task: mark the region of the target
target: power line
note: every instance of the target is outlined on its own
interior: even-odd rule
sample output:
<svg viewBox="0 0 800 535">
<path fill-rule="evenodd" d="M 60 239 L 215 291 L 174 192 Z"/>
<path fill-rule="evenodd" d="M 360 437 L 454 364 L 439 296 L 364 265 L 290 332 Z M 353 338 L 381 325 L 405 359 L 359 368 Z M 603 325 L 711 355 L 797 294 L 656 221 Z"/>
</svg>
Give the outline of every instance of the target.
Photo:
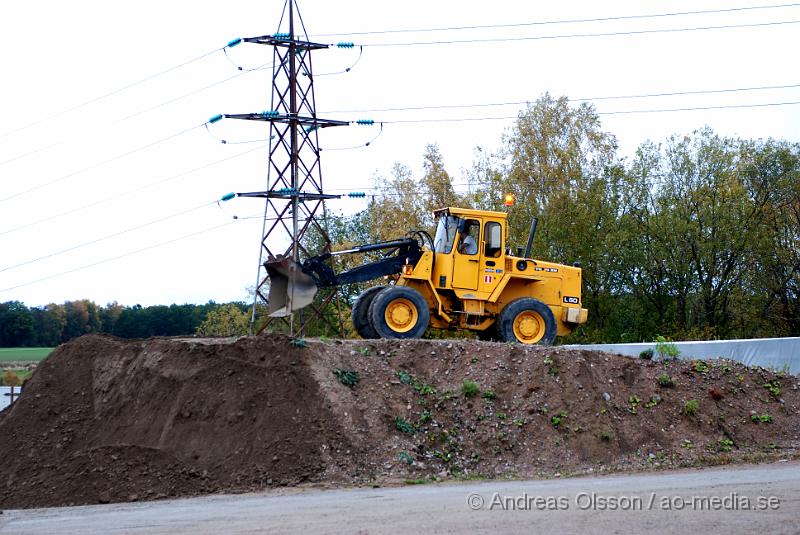
<svg viewBox="0 0 800 535">
<path fill-rule="evenodd" d="M 750 91 L 799 88 L 800 84 L 781 85 L 735 88 L 731 88 L 704 90 L 692 90 L 631 95 L 588 97 L 569 99 L 576 102 L 585 102 L 601 100 L 616 100 L 675 96 L 710 94 L 719 94 Z M 349 110 L 335 110 L 324 112 L 329 114 L 340 113 L 356 113 L 423 110 L 442 109 L 476 108 L 483 107 L 496 107 L 527 104 L 533 101 L 529 100 L 488 103 L 478 103 L 398 107 Z"/>
<path fill-rule="evenodd" d="M 126 253 L 64 271 L 14 286 L 2 289 L 0 292 L 5 292 L 34 284 L 79 271 L 117 260 L 143 252 L 159 247 L 213 231 L 236 222 L 235 220 L 228 222 L 188 234 L 172 239 L 164 241 Z"/>
<path fill-rule="evenodd" d="M 80 109 L 147 82 L 191 64 L 225 49 L 227 47 L 221 47 L 166 69 L 114 90 L 71 107 L 10 131 L 0 134 L 0 139 L 12 134 L 25 130 L 52 119 Z"/>
<path fill-rule="evenodd" d="M 431 45 L 462 44 L 470 44 L 500 42 L 510 42 L 544 40 L 575 38 L 585 38 L 638 35 L 700 31 L 727 29 L 734 29 L 781 26 L 800 23 L 800 20 L 790 20 L 759 23 L 736 24 L 712 26 L 701 26 L 685 28 L 677 28 L 646 30 L 639 30 L 593 33 L 514 37 L 467 39 L 384 43 L 361 43 L 361 46 L 384 47 L 416 46 Z"/>
<path fill-rule="evenodd" d="M 771 107 L 798 105 L 800 101 L 794 101 L 790 102 L 779 102 L 748 104 L 740 104 L 712 106 L 704 106 L 677 108 L 659 109 L 631 110 L 625 110 L 602 112 L 595 112 L 599 115 L 633 114 L 642 113 L 657 113 L 708 110 Z M 385 124 L 409 124 L 428 123 L 451 122 L 466 122 L 517 119 L 519 115 L 511 116 L 477 117 L 443 118 L 421 119 L 404 119 L 380 121 Z"/>
<path fill-rule="evenodd" d="M 490 29 L 520 27 L 540 26 L 562 24 L 600 22 L 654 18 L 659 18 L 690 15 L 713 14 L 794 7 L 800 6 L 798 3 L 718 9 L 664 13 L 592 18 L 526 22 L 485 25 L 478 25 L 447 27 L 367 31 L 340 33 L 318 34 L 314 37 L 319 37 L 390 34 L 401 33 L 414 33 L 484 29 Z"/>
<path fill-rule="evenodd" d="M 165 221 L 193 212 L 211 205 L 216 204 L 216 200 L 210 203 L 205 203 L 183 211 L 179 212 L 126 229 L 98 238 L 85 242 L 42 256 L 0 269 L 0 273 L 28 265 L 88 246 L 120 236 Z"/>
<path fill-rule="evenodd" d="M 101 127 L 106 128 L 126 121 L 185 99 L 189 97 L 207 90 L 230 81 L 248 73 L 273 67 L 271 63 L 269 64 L 264 64 L 256 68 L 244 69 L 231 76 L 215 82 L 211 84 L 184 94 L 177 96 L 131 114 L 112 122 L 107 123 Z M 58 141 L 29 151 L 0 162 L 0 166 L 7 164 L 61 145 L 69 141 L 77 139 L 73 136 L 69 136 Z"/>
<path fill-rule="evenodd" d="M 709 106 L 660 109 L 638 110 L 627 110 L 604 112 L 599 112 L 600 115 L 635 114 L 636 113 L 660 113 L 671 112 L 692 111 L 707 110 L 726 109 L 749 108 L 776 107 L 781 106 L 796 105 L 800 104 L 800 101 L 795 101 L 791 102 L 778 102 L 754 104 L 748 104 Z"/>
<path fill-rule="evenodd" d="M 266 146 L 259 146 L 236 154 L 225 158 L 219 159 L 167 177 L 111 196 L 100 199 L 91 203 L 74 208 L 31 222 L 0 232 L 0 236 L 57 219 L 61 217 L 85 210 L 104 203 L 124 197 L 131 194 L 151 188 L 156 186 L 194 173 L 262 149 Z"/>
<path fill-rule="evenodd" d="M 115 124 L 141 115 L 179 101 L 227 82 L 249 73 L 269 68 L 272 68 L 273 64 L 264 64 L 258 67 L 249 69 L 244 69 L 231 76 L 208 85 L 201 88 L 168 100 L 162 102 L 153 106 L 139 111 L 125 117 L 116 122 Z"/>
<path fill-rule="evenodd" d="M 16 193 L 0 199 L 0 203 L 4 202 L 49 186 L 75 176 L 98 168 L 118 160 L 178 137 L 196 129 L 203 127 L 207 123 L 202 123 L 158 140 L 117 155 L 68 174 L 59 177 L 50 181 Z"/>
</svg>

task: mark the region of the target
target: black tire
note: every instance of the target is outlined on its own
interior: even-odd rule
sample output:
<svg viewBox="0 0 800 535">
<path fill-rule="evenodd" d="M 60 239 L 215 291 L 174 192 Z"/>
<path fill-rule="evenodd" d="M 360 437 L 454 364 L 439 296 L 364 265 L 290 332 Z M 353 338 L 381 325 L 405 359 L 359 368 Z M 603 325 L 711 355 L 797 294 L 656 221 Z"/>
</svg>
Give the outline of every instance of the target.
<svg viewBox="0 0 800 535">
<path fill-rule="evenodd" d="M 370 306 L 369 315 L 373 328 L 380 338 L 398 338 L 402 339 L 415 338 L 420 338 L 428 328 L 430 320 L 430 312 L 427 302 L 417 290 L 404 286 L 390 286 L 378 294 L 373 300 Z M 399 322 L 390 325 L 386 318 L 397 317 Z M 396 310 L 397 314 L 393 316 L 392 310 Z"/>
<path fill-rule="evenodd" d="M 352 311 L 352 320 L 356 331 L 361 338 L 366 339 L 375 339 L 379 338 L 378 334 L 374 330 L 369 319 L 369 308 L 375 296 L 386 288 L 386 286 L 376 286 L 368 288 L 364 291 L 356 298 Z"/>
<path fill-rule="evenodd" d="M 498 333 L 501 339 L 507 342 L 515 342 L 527 344 L 552 345 L 557 332 L 556 321 L 550 308 L 542 302 L 533 298 L 519 298 L 509 303 L 501 312 L 496 323 Z M 525 336 L 525 331 L 529 332 L 530 336 Z"/>
</svg>

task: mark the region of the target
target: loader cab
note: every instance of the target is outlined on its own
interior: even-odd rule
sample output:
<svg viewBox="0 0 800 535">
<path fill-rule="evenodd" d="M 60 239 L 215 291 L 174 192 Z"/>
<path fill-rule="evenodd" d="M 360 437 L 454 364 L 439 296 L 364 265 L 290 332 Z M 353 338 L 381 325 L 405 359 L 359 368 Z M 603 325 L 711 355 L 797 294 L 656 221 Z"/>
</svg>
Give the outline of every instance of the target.
<svg viewBox="0 0 800 535">
<path fill-rule="evenodd" d="M 491 293 L 502 277 L 505 262 L 504 249 L 506 233 L 506 213 L 451 208 L 435 211 L 438 218 L 434 242 L 434 250 L 438 253 L 437 257 L 449 257 L 450 262 L 442 262 L 442 267 L 445 273 L 439 272 L 440 288 L 443 275 L 450 282 L 449 286 L 457 291 L 477 292 L 481 294 Z"/>
</svg>

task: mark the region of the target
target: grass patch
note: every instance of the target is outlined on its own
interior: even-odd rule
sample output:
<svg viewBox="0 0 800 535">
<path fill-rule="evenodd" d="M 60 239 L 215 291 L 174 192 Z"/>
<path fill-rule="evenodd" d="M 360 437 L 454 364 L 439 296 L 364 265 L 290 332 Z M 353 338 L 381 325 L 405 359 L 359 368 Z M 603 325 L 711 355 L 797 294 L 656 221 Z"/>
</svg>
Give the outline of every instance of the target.
<svg viewBox="0 0 800 535">
<path fill-rule="evenodd" d="M 688 416 L 692 416 L 696 414 L 699 408 L 699 403 L 696 399 L 692 399 L 685 402 L 684 409 L 684 414 Z"/>
<path fill-rule="evenodd" d="M 673 378 L 666 373 L 661 373 L 657 379 L 660 386 L 667 388 L 671 388 L 675 386 L 675 382 Z"/>
<path fill-rule="evenodd" d="M 55 349 L 46 347 L 44 348 L 0 348 L 0 362 L 13 362 L 26 361 L 37 362 L 43 360 Z"/>
<path fill-rule="evenodd" d="M 475 382 L 465 379 L 461 385 L 461 389 L 462 393 L 465 398 L 470 398 L 475 396 L 480 393 L 480 386 Z"/>
</svg>

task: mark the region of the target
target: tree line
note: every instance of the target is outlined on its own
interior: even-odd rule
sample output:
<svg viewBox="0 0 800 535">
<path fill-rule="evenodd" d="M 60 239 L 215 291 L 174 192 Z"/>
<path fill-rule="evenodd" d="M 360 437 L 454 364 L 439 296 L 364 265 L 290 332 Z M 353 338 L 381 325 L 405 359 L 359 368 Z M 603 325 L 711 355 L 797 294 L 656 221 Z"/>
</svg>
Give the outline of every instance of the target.
<svg viewBox="0 0 800 535">
<path fill-rule="evenodd" d="M 200 305 L 191 304 L 147 306 L 123 306 L 115 302 L 101 307 L 90 300 L 83 299 L 59 304 L 52 303 L 41 307 L 28 307 L 20 301 L 0 302 L 0 347 L 52 347 L 76 337 L 90 333 L 106 333 L 125 338 L 145 338 L 153 336 L 173 336 L 203 334 L 215 336 L 228 336 L 248 333 L 248 306 L 242 303 L 219 304 L 212 302 Z"/>
<path fill-rule="evenodd" d="M 367 208 L 354 216 L 328 215 L 324 221 L 334 249 L 401 237 L 413 229 L 433 229 L 432 209 L 449 206 L 509 211 L 509 246 L 524 246 L 532 217 L 540 218 L 532 255 L 546 260 L 569 264 L 580 262 L 583 268 L 583 305 L 589 309 L 589 323 L 571 335 L 565 342 L 623 342 L 652 341 L 657 335 L 686 340 L 800 335 L 800 144 L 785 140 L 724 137 L 707 127 L 658 142 L 646 141 L 629 157 L 621 157 L 616 136 L 604 129 L 592 104 L 572 105 L 566 97 L 556 98 L 546 94 L 520 112 L 513 126 L 504 135 L 496 152 L 477 147 L 473 164 L 462 172 L 470 190 L 458 194 L 436 144 L 429 145 L 423 155 L 423 174 L 417 178 L 406 164 L 396 163 L 387 174 L 374 176 L 376 192 Z M 103 332 L 130 338 L 187 334 L 230 335 L 247 333 L 248 313 L 244 303 L 127 307 L 114 303 L 101 307 L 85 300 L 29 309 L 19 302 L 0 303 L 0 346 L 51 346 L 88 332 Z M 325 312 L 326 321 L 311 324 L 306 334 L 336 336 L 343 326 L 346 335 L 353 335 L 349 307 L 362 289 L 372 283 L 341 288 Z M 313 254 L 324 250 L 323 236 L 312 228 L 305 247 Z M 335 256 L 336 270 L 352 267 L 366 258 Z M 513 207 L 502 206 L 505 192 L 515 195 Z M 259 309 L 259 324 L 265 311 Z M 278 321 L 275 330 L 286 327 Z"/>
</svg>

